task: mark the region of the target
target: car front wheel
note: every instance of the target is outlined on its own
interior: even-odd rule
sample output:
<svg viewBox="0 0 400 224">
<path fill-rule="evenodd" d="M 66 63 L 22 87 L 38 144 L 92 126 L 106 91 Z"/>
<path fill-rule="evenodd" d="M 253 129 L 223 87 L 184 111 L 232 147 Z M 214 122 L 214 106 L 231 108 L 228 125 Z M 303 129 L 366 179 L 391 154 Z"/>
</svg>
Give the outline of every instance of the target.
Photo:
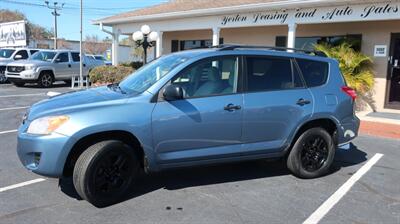
<svg viewBox="0 0 400 224">
<path fill-rule="evenodd" d="M 290 171 L 295 175 L 301 178 L 305 178 L 307 179 L 320 177 L 324 175 L 328 172 L 330 167 L 333 162 L 334 157 L 335 153 L 335 145 L 332 137 L 325 129 L 321 128 L 313 128 L 302 133 L 295 143 L 288 157 L 287 162 L 287 166 Z"/>
<path fill-rule="evenodd" d="M 43 87 L 48 88 L 52 86 L 54 81 L 52 74 L 48 73 L 42 73 L 39 77 L 38 81 L 38 85 L 41 87 Z"/>
<path fill-rule="evenodd" d="M 129 191 L 134 179 L 139 172 L 139 162 L 132 148 L 122 142 L 111 140 L 109 141 L 102 141 L 91 146 L 80 155 L 75 165 L 73 173 L 73 183 L 78 194 L 83 198 L 97 207 L 104 207 L 120 201 Z"/>
</svg>

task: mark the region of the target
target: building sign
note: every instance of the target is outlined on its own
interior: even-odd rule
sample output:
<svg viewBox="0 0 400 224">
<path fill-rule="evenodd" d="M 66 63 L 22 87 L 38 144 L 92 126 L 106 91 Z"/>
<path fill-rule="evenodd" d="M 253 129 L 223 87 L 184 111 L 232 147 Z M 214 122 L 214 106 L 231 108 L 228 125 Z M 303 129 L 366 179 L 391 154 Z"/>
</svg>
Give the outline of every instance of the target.
<svg viewBox="0 0 400 224">
<path fill-rule="evenodd" d="M 382 20 L 400 19 L 400 3 L 394 2 L 387 3 L 366 4 L 360 5 L 328 7 L 314 8 L 290 10 L 282 10 L 251 13 L 238 14 L 222 16 L 220 23 L 220 26 L 225 27 L 260 25 L 274 25 L 295 23 L 300 24 L 322 23 L 335 22 L 361 21 Z"/>
<path fill-rule="evenodd" d="M 386 57 L 387 55 L 387 45 L 375 45 L 374 48 L 374 57 Z"/>
<path fill-rule="evenodd" d="M 26 26 L 26 22 L 24 21 L 15 21 L 17 22 L 4 23 L 0 24 L 0 47 L 8 47 L 25 46 L 27 45 Z"/>
</svg>

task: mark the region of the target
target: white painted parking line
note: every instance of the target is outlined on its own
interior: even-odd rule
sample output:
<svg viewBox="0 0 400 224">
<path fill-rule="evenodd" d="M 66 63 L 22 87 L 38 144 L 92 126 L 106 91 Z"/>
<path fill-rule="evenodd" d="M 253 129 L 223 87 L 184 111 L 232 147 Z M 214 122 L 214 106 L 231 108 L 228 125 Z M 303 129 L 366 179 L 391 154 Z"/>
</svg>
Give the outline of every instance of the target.
<svg viewBox="0 0 400 224">
<path fill-rule="evenodd" d="M 338 203 L 339 201 L 351 188 L 361 177 L 371 169 L 374 164 L 375 164 L 382 158 L 383 154 L 377 153 L 364 165 L 349 179 L 330 197 L 312 214 L 302 223 L 305 224 L 316 224 L 332 209 L 334 205 Z"/>
<path fill-rule="evenodd" d="M 46 93 L 37 93 L 35 94 L 26 94 L 10 95 L 4 95 L 0 96 L 0 98 L 16 97 L 29 96 L 33 96 L 46 95 Z"/>
<path fill-rule="evenodd" d="M 13 110 L 25 109 L 29 107 L 27 106 L 23 106 L 25 107 L 16 107 L 4 108 L 0 108 L 0 111 L 4 111 Z"/>
<path fill-rule="evenodd" d="M 19 130 L 14 129 L 16 130 L 1 131 L 0 130 L 0 134 L 5 134 L 17 132 Z"/>
<path fill-rule="evenodd" d="M 0 189 L 0 193 L 3 192 L 17 188 L 33 184 L 45 181 L 47 179 L 39 178 L 37 179 L 36 179 L 20 183 L 5 187 L 1 188 Z"/>
<path fill-rule="evenodd" d="M 46 95 L 50 97 L 56 96 L 61 94 L 62 93 L 58 92 L 49 91 Z"/>
</svg>

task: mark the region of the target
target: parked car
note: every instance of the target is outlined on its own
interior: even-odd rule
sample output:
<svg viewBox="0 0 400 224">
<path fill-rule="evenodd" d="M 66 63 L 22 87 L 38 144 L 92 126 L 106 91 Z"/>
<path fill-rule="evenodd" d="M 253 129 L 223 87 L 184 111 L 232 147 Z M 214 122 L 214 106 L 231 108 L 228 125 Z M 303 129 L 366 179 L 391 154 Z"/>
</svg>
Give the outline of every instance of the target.
<svg viewBox="0 0 400 224">
<path fill-rule="evenodd" d="M 30 58 L 35 52 L 39 51 L 39 49 L 19 48 L 1 48 L 0 51 L 0 84 L 5 83 L 7 80 L 5 73 L 6 67 L 8 63 L 19 60 L 26 60 Z"/>
<path fill-rule="evenodd" d="M 112 62 L 108 60 L 102 55 L 90 55 L 92 54 L 86 56 L 93 58 L 92 59 L 99 61 L 101 61 L 105 64 L 103 65 L 112 65 Z"/>
<path fill-rule="evenodd" d="M 355 91 L 347 87 L 336 60 L 319 56 L 313 56 L 299 52 L 285 52 L 271 48 L 254 48 L 231 45 L 223 45 L 218 48 L 186 51 L 163 56 L 146 65 L 120 83 L 56 96 L 33 105 L 27 113 L 18 131 L 18 156 L 26 168 L 40 175 L 59 178 L 72 175 L 75 188 L 80 196 L 95 205 L 100 207 L 114 203 L 127 193 L 140 169 L 148 172 L 180 167 L 269 158 L 286 158 L 288 168 L 295 175 L 302 178 L 317 178 L 327 173 L 335 156 L 336 146 L 346 144 L 358 135 L 359 121 L 354 112 Z"/>
<path fill-rule="evenodd" d="M 26 83 L 36 83 L 42 87 L 51 87 L 55 81 L 60 81 L 71 82 L 72 76 L 79 76 L 80 68 L 80 53 L 76 51 L 64 50 L 42 50 L 32 55 L 31 60 L 26 60 L 17 62 L 9 63 L 5 72 L 8 80 L 18 86 L 22 86 Z M 83 66 L 84 66 L 83 75 L 86 77 L 91 69 L 100 65 L 99 63 L 84 57 Z"/>
</svg>

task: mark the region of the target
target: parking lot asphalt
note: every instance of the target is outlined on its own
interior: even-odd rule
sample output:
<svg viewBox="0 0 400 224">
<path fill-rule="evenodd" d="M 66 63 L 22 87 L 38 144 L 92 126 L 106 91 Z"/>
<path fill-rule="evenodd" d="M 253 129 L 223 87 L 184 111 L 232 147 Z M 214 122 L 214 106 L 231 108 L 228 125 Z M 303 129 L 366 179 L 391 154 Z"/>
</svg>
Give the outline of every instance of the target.
<svg viewBox="0 0 400 224">
<path fill-rule="evenodd" d="M 356 181 L 321 219 L 320 223 L 400 223 L 400 140 L 380 138 L 364 135 L 358 137 L 348 150 L 338 149 L 331 173 L 325 177 L 309 180 L 303 180 L 292 176 L 281 161 L 256 161 L 207 167 L 188 168 L 162 172 L 141 177 L 123 202 L 101 209 L 97 208 L 78 198 L 72 187 L 71 179 L 60 180 L 48 178 L 22 187 L 14 185 L 41 178 L 22 167 L 16 155 L 16 130 L 27 107 L 40 100 L 47 98 L 46 93 L 50 91 L 65 92 L 71 90 L 66 86 L 61 84 L 51 89 L 41 89 L 34 86 L 19 88 L 9 85 L 0 85 L 0 223 L 39 223 L 213 223 L 301 223 L 306 220 L 324 204 L 331 199 L 342 186 L 357 175 L 377 153 L 384 155 Z"/>
</svg>

